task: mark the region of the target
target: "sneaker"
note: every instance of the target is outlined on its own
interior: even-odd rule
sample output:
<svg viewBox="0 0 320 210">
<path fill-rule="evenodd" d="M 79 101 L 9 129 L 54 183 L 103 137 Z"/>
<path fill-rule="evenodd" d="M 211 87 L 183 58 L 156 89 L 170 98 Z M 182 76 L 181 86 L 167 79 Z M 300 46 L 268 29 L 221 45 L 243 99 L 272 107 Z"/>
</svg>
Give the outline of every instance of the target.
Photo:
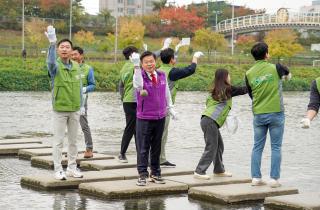
<svg viewBox="0 0 320 210">
<path fill-rule="evenodd" d="M 66 175 L 69 177 L 79 178 L 83 178 L 83 175 L 78 168 L 77 168 L 73 170 L 72 170 L 68 168 L 67 167 Z"/>
<path fill-rule="evenodd" d="M 162 178 L 160 177 L 162 176 L 158 176 L 152 175 L 150 176 L 150 180 L 148 181 L 153 182 L 157 184 L 165 184 L 166 183 L 164 179 Z"/>
<path fill-rule="evenodd" d="M 222 173 L 214 173 L 214 176 L 217 177 L 232 177 L 232 173 L 228 172 L 224 172 Z"/>
<path fill-rule="evenodd" d="M 208 180 L 210 179 L 210 176 L 205 174 L 199 174 L 195 172 L 194 173 L 194 177 L 195 179 Z"/>
<path fill-rule="evenodd" d="M 128 159 L 127 159 L 125 154 L 119 154 L 118 158 L 119 160 L 119 162 L 124 163 L 128 163 Z"/>
<path fill-rule="evenodd" d="M 165 162 L 160 164 L 160 167 L 164 167 L 165 169 L 165 167 L 169 168 L 173 168 L 176 167 L 176 164 L 171 163 L 168 161 Z"/>
<path fill-rule="evenodd" d="M 54 177 L 55 179 L 60 180 L 66 180 L 66 176 L 64 171 L 57 171 L 56 173 L 55 171 Z"/>
<path fill-rule="evenodd" d="M 93 156 L 93 154 L 92 149 L 89 148 L 88 147 L 84 153 L 84 158 L 92 158 Z"/>
<path fill-rule="evenodd" d="M 252 182 L 251 185 L 254 186 L 258 186 L 265 185 L 265 182 L 260 178 L 252 178 Z"/>
<path fill-rule="evenodd" d="M 271 179 L 269 183 L 268 183 L 271 188 L 276 188 L 281 186 L 280 182 L 278 181 L 280 180 L 272 179 Z"/>
<path fill-rule="evenodd" d="M 146 177 L 144 176 L 140 176 L 137 181 L 136 184 L 138 186 L 146 186 L 147 185 L 146 181 Z"/>
</svg>

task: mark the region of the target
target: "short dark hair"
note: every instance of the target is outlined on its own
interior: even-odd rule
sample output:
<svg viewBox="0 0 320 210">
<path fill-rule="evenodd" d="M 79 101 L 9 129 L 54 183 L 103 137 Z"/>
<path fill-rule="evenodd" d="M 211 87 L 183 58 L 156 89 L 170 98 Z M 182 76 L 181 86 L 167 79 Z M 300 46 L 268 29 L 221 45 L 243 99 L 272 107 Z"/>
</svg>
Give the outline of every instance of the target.
<svg viewBox="0 0 320 210">
<path fill-rule="evenodd" d="M 123 51 L 123 54 L 126 60 L 129 60 L 129 58 L 132 54 L 133 53 L 135 52 L 138 53 L 138 49 L 136 47 L 132 46 L 130 46 L 126 47 Z"/>
<path fill-rule="evenodd" d="M 258 42 L 260 43 L 256 43 L 253 47 L 252 46 L 251 53 L 255 60 L 263 60 L 265 59 L 268 52 L 268 46 L 267 44 L 263 42 Z"/>
<path fill-rule="evenodd" d="M 74 46 L 76 47 L 73 47 L 74 52 L 75 50 L 79 52 L 80 55 L 83 55 L 84 54 L 84 50 L 80 47 L 78 46 Z"/>
<path fill-rule="evenodd" d="M 168 49 L 165 49 L 160 52 L 160 56 L 161 60 L 164 64 L 169 64 L 172 58 L 173 60 L 174 58 L 174 50 L 170 48 L 166 48 Z"/>
<path fill-rule="evenodd" d="M 73 46 L 73 45 L 72 41 L 66 38 L 63 39 L 62 39 L 57 43 L 57 47 L 59 47 L 61 43 L 65 42 L 69 42 L 72 48 Z"/>
<path fill-rule="evenodd" d="M 149 51 L 145 51 L 145 53 L 144 51 L 140 57 L 140 61 L 142 62 L 145 57 L 149 56 L 153 56 L 156 61 L 156 55 L 153 53 Z"/>
</svg>

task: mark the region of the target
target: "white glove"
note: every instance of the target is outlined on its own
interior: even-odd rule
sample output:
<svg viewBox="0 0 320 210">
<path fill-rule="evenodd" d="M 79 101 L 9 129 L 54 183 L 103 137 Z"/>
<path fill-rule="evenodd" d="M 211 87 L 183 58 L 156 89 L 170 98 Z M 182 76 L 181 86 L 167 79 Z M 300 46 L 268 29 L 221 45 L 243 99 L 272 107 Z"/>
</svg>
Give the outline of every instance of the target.
<svg viewBox="0 0 320 210">
<path fill-rule="evenodd" d="M 55 43 L 57 40 L 56 36 L 55 29 L 52 25 L 49 25 L 47 28 L 47 32 L 46 30 L 45 34 L 47 37 L 50 43 Z"/>
<path fill-rule="evenodd" d="M 172 107 L 170 108 L 169 109 L 169 114 L 172 118 L 174 120 L 178 120 L 177 113 L 177 111 L 176 113 Z"/>
<path fill-rule="evenodd" d="M 130 57 L 130 61 L 135 65 L 133 66 L 140 66 L 140 55 L 139 54 L 134 52 Z"/>
<path fill-rule="evenodd" d="M 86 86 L 85 88 L 84 86 L 82 89 L 83 94 L 85 94 L 87 90 Z"/>
<path fill-rule="evenodd" d="M 172 42 L 172 38 L 166 38 L 164 42 L 163 46 L 161 50 L 163 50 L 169 48 L 169 47 Z"/>
<path fill-rule="evenodd" d="M 301 127 L 302 128 L 306 129 L 310 128 L 310 126 L 311 122 L 309 118 L 305 118 L 300 121 Z"/>
<path fill-rule="evenodd" d="M 146 52 L 148 49 L 148 45 L 147 44 L 143 44 L 143 47 Z"/>
<path fill-rule="evenodd" d="M 227 117 L 225 124 L 228 131 L 229 132 L 232 134 L 235 134 L 237 132 L 239 123 L 239 118 L 238 120 L 237 116 L 231 115 L 229 114 Z"/>
<path fill-rule="evenodd" d="M 182 46 L 182 42 L 181 40 L 178 44 L 177 46 L 176 44 L 175 51 L 176 52 L 178 52 L 179 48 Z"/>
<path fill-rule="evenodd" d="M 195 52 L 193 57 L 200 58 L 198 57 L 204 56 L 204 53 L 203 53 L 199 51 L 198 51 L 196 52 Z"/>
<path fill-rule="evenodd" d="M 85 115 L 85 107 L 83 106 L 81 106 L 80 111 L 80 115 Z"/>
<path fill-rule="evenodd" d="M 292 76 L 292 74 L 290 73 L 287 75 L 282 76 L 282 80 L 286 80 L 287 81 L 291 80 Z"/>
</svg>

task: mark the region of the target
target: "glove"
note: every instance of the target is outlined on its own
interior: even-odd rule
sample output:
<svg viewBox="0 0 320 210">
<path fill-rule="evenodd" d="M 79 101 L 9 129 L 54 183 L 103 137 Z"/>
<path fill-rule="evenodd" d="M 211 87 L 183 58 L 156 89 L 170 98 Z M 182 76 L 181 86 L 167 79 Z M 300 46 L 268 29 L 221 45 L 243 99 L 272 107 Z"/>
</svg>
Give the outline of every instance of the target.
<svg viewBox="0 0 320 210">
<path fill-rule="evenodd" d="M 237 132 L 239 123 L 239 118 L 238 120 L 237 116 L 231 115 L 229 114 L 227 117 L 227 118 L 225 122 L 226 127 L 229 133 L 230 132 L 231 134 L 235 134 Z"/>
<path fill-rule="evenodd" d="M 205 55 L 201 52 L 199 51 L 198 51 L 196 52 L 195 52 L 193 57 L 199 58 L 200 57 Z"/>
<path fill-rule="evenodd" d="M 87 88 L 85 87 L 83 87 L 82 91 L 84 95 L 87 91 Z"/>
<path fill-rule="evenodd" d="M 86 113 L 85 108 L 83 105 L 80 109 L 80 115 L 85 115 L 85 111 Z"/>
<path fill-rule="evenodd" d="M 143 47 L 146 52 L 148 49 L 148 45 L 147 44 L 143 44 Z"/>
<path fill-rule="evenodd" d="M 164 42 L 163 46 L 161 50 L 163 50 L 169 48 L 169 47 L 172 42 L 172 38 L 166 38 Z"/>
<path fill-rule="evenodd" d="M 169 109 L 169 114 L 172 118 L 174 120 L 178 120 L 177 113 L 177 111 L 176 113 L 172 107 L 170 108 Z"/>
<path fill-rule="evenodd" d="M 282 80 L 284 80 L 288 81 L 292 78 L 292 74 L 290 73 L 287 75 L 282 76 Z"/>
<path fill-rule="evenodd" d="M 182 46 L 182 42 L 181 40 L 178 44 L 177 46 L 176 44 L 175 51 L 176 52 L 178 52 L 179 48 Z"/>
<path fill-rule="evenodd" d="M 47 37 L 50 43 L 55 43 L 57 40 L 56 36 L 55 29 L 52 25 L 49 25 L 47 28 L 47 32 L 46 30 L 45 34 Z"/>
<path fill-rule="evenodd" d="M 140 66 L 140 55 L 139 54 L 134 52 L 130 57 L 130 61 L 134 64 L 135 67 Z"/>
<path fill-rule="evenodd" d="M 147 96 L 148 96 L 148 92 L 144 89 L 143 89 L 141 90 L 140 91 L 140 96 L 144 96 L 142 97 Z"/>
<path fill-rule="evenodd" d="M 311 122 L 309 118 L 305 118 L 300 121 L 301 127 L 302 128 L 306 129 L 310 128 L 310 126 Z"/>
</svg>

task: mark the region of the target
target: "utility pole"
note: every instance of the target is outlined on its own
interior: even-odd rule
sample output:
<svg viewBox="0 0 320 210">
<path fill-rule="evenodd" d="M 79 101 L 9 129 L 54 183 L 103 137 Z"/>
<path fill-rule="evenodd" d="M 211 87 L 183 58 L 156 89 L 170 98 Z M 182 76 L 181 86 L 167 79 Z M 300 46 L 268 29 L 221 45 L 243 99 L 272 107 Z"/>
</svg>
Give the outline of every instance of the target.
<svg viewBox="0 0 320 210">
<path fill-rule="evenodd" d="M 115 45 L 114 57 L 114 61 L 116 64 L 117 60 L 117 52 L 118 48 L 117 50 L 118 46 L 118 0 L 114 0 L 116 1 L 116 14 L 115 12 L 116 23 L 114 24 L 116 24 L 115 28 L 116 26 L 115 31 L 115 41 L 114 45 Z"/>
<path fill-rule="evenodd" d="M 25 15 L 24 10 L 25 12 L 24 8 L 25 8 L 24 4 L 24 0 L 22 0 L 22 53 L 24 52 L 25 48 Z"/>
<path fill-rule="evenodd" d="M 234 54 L 234 15 L 235 17 L 234 12 L 234 0 L 232 2 L 232 30 L 231 45 L 231 53 L 233 57 Z"/>
<path fill-rule="evenodd" d="M 69 40 L 73 39 L 72 38 L 72 0 L 70 0 L 70 10 L 69 25 Z"/>
</svg>

